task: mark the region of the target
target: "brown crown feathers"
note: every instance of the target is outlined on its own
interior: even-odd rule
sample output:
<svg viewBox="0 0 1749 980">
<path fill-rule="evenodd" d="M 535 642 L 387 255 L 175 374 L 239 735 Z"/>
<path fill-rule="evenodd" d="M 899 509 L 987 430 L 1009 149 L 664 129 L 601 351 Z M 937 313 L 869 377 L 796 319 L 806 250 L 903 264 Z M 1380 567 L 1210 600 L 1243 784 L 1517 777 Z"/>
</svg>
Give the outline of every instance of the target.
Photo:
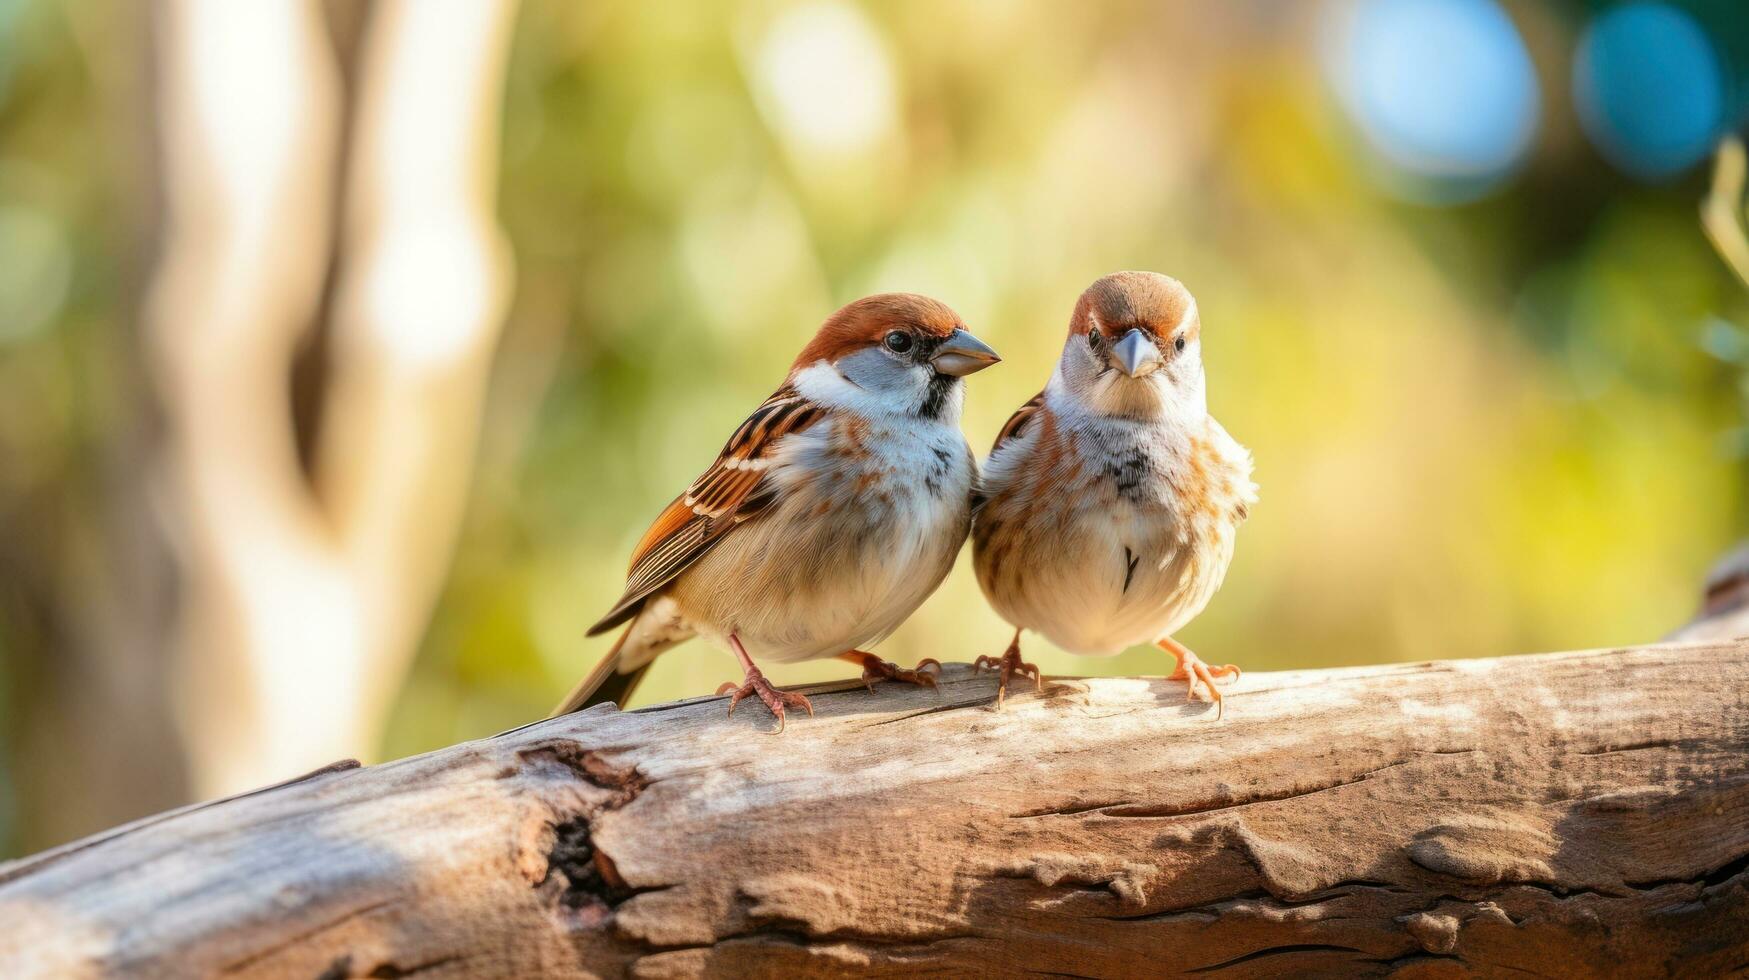
<svg viewBox="0 0 1749 980">
<path fill-rule="evenodd" d="M 1102 277 L 1085 290 L 1075 306 L 1070 325 L 1071 334 L 1084 336 L 1097 325 L 1106 342 L 1115 342 L 1132 329 L 1139 329 L 1157 343 L 1163 338 L 1183 337 L 1187 343 L 1196 340 L 1201 330 L 1195 300 L 1180 281 L 1154 272 L 1119 272 Z"/>
<path fill-rule="evenodd" d="M 906 293 L 888 293 L 869 296 L 852 302 L 830 316 L 796 358 L 792 370 L 798 370 L 821 360 L 834 361 L 857 350 L 882 342 L 886 335 L 895 330 L 910 332 L 916 340 L 939 340 L 947 337 L 956 329 L 963 329 L 963 323 L 955 312 L 943 303 L 925 296 Z"/>
</svg>

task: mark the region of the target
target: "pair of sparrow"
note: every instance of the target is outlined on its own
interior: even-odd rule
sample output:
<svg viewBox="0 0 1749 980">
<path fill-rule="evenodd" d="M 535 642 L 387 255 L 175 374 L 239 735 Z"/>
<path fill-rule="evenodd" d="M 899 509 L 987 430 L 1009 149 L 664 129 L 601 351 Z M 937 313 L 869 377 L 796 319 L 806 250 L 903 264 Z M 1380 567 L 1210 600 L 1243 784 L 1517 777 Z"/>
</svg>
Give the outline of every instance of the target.
<svg viewBox="0 0 1749 980">
<path fill-rule="evenodd" d="M 1179 281 L 1156 273 L 1120 272 L 1097 280 L 1076 303 L 1066 343 L 1049 383 L 1003 425 L 981 476 L 960 427 L 965 377 L 1000 360 L 944 303 L 913 294 L 882 294 L 858 300 L 831 315 L 795 360 L 784 383 L 738 427 L 711 466 L 662 512 L 635 547 L 625 593 L 588 635 L 628 624 L 602 662 L 554 712 L 626 699 L 658 653 L 701 633 L 732 651 L 745 681 L 725 684 L 730 713 L 744 696 L 757 695 L 783 725 L 788 706 L 813 711 L 806 696 L 773 688 L 754 662 L 838 657 L 861 666 L 865 682 L 884 679 L 934 685 L 933 659 L 906 670 L 862 650 L 894 631 L 944 580 L 970 531 L 979 582 L 992 605 L 1017 631 L 1003 656 L 977 659 L 999 670 L 998 706 L 1015 672 L 1043 687 L 1038 669 L 1020 658 L 1019 635 L 1029 629 L 1078 654 L 1114 654 L 1135 643 L 1156 643 L 1178 657 L 1174 675 L 1220 705 L 1218 681 L 1238 676 L 1236 666 L 1210 667 L 1169 636 L 1200 612 L 1224 578 L 1238 528 L 1255 496 L 1250 455 L 1207 413 L 1197 303 Z"/>
</svg>

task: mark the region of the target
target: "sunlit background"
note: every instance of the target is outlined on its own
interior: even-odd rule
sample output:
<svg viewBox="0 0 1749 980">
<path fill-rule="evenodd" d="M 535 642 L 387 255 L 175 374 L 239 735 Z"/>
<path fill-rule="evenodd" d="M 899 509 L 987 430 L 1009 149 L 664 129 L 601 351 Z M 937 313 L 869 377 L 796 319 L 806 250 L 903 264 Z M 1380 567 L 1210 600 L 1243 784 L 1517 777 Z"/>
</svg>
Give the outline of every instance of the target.
<svg viewBox="0 0 1749 980">
<path fill-rule="evenodd" d="M 902 3 L 299 2 L 0 0 L 0 855 L 38 848 L 186 799 L 284 777 L 344 754 L 383 759 L 484 735 L 540 715 L 609 647 L 582 634 L 620 592 L 628 553 L 650 518 L 699 472 L 828 311 L 862 293 L 907 289 L 942 298 L 1006 359 L 970 381 L 966 434 L 978 452 L 1051 371 L 1076 294 L 1105 271 L 1152 268 L 1182 278 L 1200 298 L 1212 410 L 1255 454 L 1261 491 L 1223 592 L 1180 637 L 1209 660 L 1265 670 L 1649 642 L 1691 615 L 1705 568 L 1744 532 L 1749 295 L 1710 246 L 1697 217 L 1715 145 L 1743 121 L 1749 72 L 1749 14 L 1738 1 L 1498 4 L 1492 0 L 1064 4 L 914 0 Z M 1008 638 L 965 563 L 880 652 L 903 663 L 998 653 Z M 633 703 L 709 693 L 737 672 L 727 655 L 696 642 L 664 655 Z M 1031 641 L 1047 674 L 1158 674 L 1170 666 L 1156 650 L 1080 660 Z M 771 670 L 780 683 L 848 675 L 833 662 Z"/>
</svg>

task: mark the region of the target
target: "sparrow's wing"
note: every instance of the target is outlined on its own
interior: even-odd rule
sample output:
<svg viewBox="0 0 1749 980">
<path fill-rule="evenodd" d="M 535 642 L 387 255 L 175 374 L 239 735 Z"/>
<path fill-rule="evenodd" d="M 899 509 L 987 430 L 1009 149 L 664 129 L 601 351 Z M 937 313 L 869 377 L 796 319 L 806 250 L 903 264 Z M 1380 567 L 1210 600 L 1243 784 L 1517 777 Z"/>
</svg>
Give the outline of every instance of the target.
<svg viewBox="0 0 1749 980">
<path fill-rule="evenodd" d="M 778 489 L 766 477 L 772 450 L 784 437 L 806 429 L 823 417 L 823 410 L 786 384 L 760 405 L 732 435 L 711 467 L 661 513 L 634 549 L 626 589 L 617 604 L 587 633 L 593 637 L 635 616 L 648 597 L 698 560 L 735 528 L 770 508 L 778 500 Z"/>
<path fill-rule="evenodd" d="M 1033 420 L 1044 404 L 1044 392 L 1041 391 L 1017 410 L 1007 421 L 999 432 L 991 448 L 992 455 L 1009 439 L 1019 436 L 1022 432 Z"/>
<path fill-rule="evenodd" d="M 1018 437 L 1043 408 L 1045 392 L 1041 391 L 1014 412 L 1000 430 L 992 446 L 989 458 L 993 458 L 1007 440 Z M 988 499 L 987 487 L 982 477 L 975 485 L 971 495 L 971 505 L 974 512 L 980 511 Z"/>
</svg>

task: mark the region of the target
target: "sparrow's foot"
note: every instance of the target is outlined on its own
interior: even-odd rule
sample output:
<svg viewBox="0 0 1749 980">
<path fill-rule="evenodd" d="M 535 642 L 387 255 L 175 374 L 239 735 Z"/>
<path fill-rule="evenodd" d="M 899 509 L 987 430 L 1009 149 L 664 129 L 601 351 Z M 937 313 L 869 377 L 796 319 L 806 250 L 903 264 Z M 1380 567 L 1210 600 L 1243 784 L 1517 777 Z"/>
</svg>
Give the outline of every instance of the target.
<svg viewBox="0 0 1749 980">
<path fill-rule="evenodd" d="M 747 675 L 745 682 L 738 686 L 731 682 L 726 682 L 715 692 L 719 695 L 732 692 L 728 712 L 731 717 L 741 699 L 754 694 L 773 712 L 778 724 L 771 734 L 781 734 L 786 727 L 786 706 L 800 708 L 806 711 L 811 718 L 814 714 L 810 700 L 802 694 L 783 691 L 772 686 L 762 673 L 755 670 Z"/>
<path fill-rule="evenodd" d="M 840 659 L 859 665 L 862 669 L 862 679 L 871 692 L 876 680 L 888 680 L 935 688 L 941 671 L 941 663 L 933 658 L 926 658 L 918 662 L 915 668 L 905 669 L 864 651 L 852 650 L 839 655 Z"/>
<path fill-rule="evenodd" d="M 1187 701 L 1196 699 L 1200 687 L 1206 699 L 1217 707 L 1217 721 L 1224 715 L 1224 698 L 1216 682 L 1236 681 L 1241 675 L 1240 668 L 1231 664 L 1212 666 L 1204 662 L 1193 652 L 1169 637 L 1158 640 L 1158 646 L 1177 656 L 1177 668 L 1167 679 L 1187 681 Z"/>
<path fill-rule="evenodd" d="M 744 683 L 738 687 L 732 682 L 726 682 L 718 688 L 717 695 L 733 692 L 729 705 L 728 714 L 732 716 L 739 701 L 750 694 L 755 694 L 772 712 L 779 725 L 770 734 L 782 734 L 786 724 L 786 706 L 803 708 L 813 718 L 814 712 L 809 699 L 798 693 L 784 692 L 773 687 L 753 662 L 738 637 L 732 633 L 727 637 L 728 644 L 744 669 Z"/>
<path fill-rule="evenodd" d="M 995 706 L 999 711 L 1005 700 L 1006 690 L 1011 676 L 1017 673 L 1024 677 L 1029 677 L 1034 680 L 1036 690 L 1043 692 L 1042 677 L 1037 666 L 1021 659 L 1019 647 L 1019 631 L 1003 655 L 999 658 L 981 654 L 975 661 L 973 665 L 975 671 L 990 667 L 999 669 L 999 686 Z"/>
</svg>

